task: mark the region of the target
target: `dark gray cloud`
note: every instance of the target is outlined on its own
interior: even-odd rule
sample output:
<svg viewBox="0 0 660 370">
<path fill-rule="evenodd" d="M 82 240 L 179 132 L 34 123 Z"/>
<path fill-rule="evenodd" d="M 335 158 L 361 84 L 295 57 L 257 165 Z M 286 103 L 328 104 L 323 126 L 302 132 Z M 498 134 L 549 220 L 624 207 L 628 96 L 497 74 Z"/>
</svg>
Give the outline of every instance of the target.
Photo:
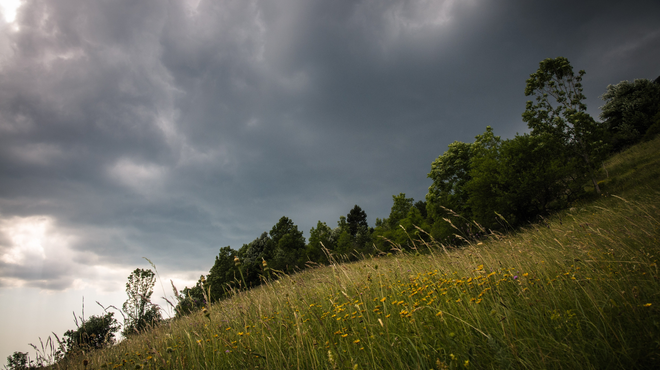
<svg viewBox="0 0 660 370">
<path fill-rule="evenodd" d="M 490 124 L 498 135 L 509 137 L 526 129 L 520 118 L 525 103 L 524 82 L 545 57 L 567 56 L 576 69 L 586 69 L 585 89 L 591 114 L 595 115 L 606 86 L 624 79 L 655 78 L 660 57 L 660 25 L 654 17 L 660 8 L 656 1 L 602 2 L 454 1 L 302 1 L 106 1 L 43 0 L 23 3 L 14 22 L 0 27 L 0 218 L 6 221 L 0 237 L 0 279 L 5 286 L 31 285 L 53 290 L 71 288 L 77 278 L 93 278 L 92 266 L 132 266 L 145 255 L 171 273 L 209 270 L 218 248 L 227 245 L 238 248 L 272 227 L 283 214 L 292 218 L 305 233 L 320 220 L 332 225 L 356 203 L 367 211 L 370 223 L 388 214 L 392 195 L 401 192 L 422 200 L 430 183 L 426 177 L 431 163 L 453 140 L 470 141 Z M 29 224 L 38 216 L 50 219 L 48 235 L 59 235 L 62 242 L 25 252 L 11 227 Z M 38 253 L 39 267 L 15 256 Z M 71 259 L 53 258 L 60 251 Z"/>
</svg>

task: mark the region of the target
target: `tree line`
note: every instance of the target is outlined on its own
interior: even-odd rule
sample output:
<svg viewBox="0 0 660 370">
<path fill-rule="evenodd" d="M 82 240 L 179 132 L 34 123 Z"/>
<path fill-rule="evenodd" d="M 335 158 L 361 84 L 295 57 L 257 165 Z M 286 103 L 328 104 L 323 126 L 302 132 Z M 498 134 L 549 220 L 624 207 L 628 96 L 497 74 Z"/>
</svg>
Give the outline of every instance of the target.
<svg viewBox="0 0 660 370">
<path fill-rule="evenodd" d="M 394 245 L 401 248 L 411 248 L 415 239 L 433 240 L 452 245 L 458 245 L 467 238 L 476 238 L 487 233 L 515 228 L 536 221 L 589 195 L 602 193 L 601 185 L 596 180 L 596 173 L 606 158 L 628 146 L 651 138 L 660 133 L 660 77 L 654 81 L 640 79 L 607 86 L 599 122 L 588 114 L 582 87 L 583 69 L 576 74 L 566 57 L 541 60 L 538 70 L 526 81 L 525 95 L 532 97 L 521 116 L 531 132 L 506 139 L 496 136 L 490 126 L 471 143 L 455 142 L 433 162 L 428 176 L 433 182 L 424 201 L 415 201 L 404 194 L 394 195 L 389 217 L 375 220 L 375 227 L 369 227 L 366 212 L 357 205 L 345 216 L 341 216 L 334 229 L 321 220 L 312 228 L 307 242 L 292 220 L 283 216 L 273 228 L 237 250 L 227 247 L 222 248 L 207 276 L 201 276 L 194 288 L 185 288 L 179 296 L 177 314 L 182 315 L 230 295 L 234 290 L 254 287 L 282 273 L 297 271 L 316 264 L 327 264 L 332 256 L 342 255 L 345 260 L 355 260 L 367 255 L 386 253 Z"/>
</svg>

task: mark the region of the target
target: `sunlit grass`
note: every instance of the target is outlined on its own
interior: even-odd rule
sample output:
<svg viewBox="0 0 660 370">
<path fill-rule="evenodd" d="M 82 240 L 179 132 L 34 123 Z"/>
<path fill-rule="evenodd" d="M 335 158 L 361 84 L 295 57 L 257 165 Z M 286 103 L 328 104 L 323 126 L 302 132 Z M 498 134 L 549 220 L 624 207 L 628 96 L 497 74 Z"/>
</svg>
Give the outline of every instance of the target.
<svg viewBox="0 0 660 370">
<path fill-rule="evenodd" d="M 115 346 L 61 362 L 56 367 L 75 369 L 103 368 L 188 369 L 501 369 L 509 368 L 554 369 L 654 368 L 660 360 L 660 291 L 658 287 L 658 256 L 660 244 L 660 194 L 651 190 L 658 183 L 657 170 L 647 166 L 658 156 L 647 155 L 652 149 L 644 148 L 628 162 L 616 159 L 608 163 L 609 178 L 619 178 L 618 183 L 626 192 L 624 197 L 606 195 L 589 204 L 578 205 L 551 218 L 510 235 L 494 234 L 456 249 L 434 243 L 417 242 L 415 250 L 343 264 L 337 256 L 331 266 L 319 267 L 272 281 L 250 291 L 235 292 L 233 296 L 191 316 L 172 321 L 139 336 L 128 338 Z M 648 172 L 644 186 L 633 187 L 632 180 L 624 179 L 626 163 L 636 163 Z"/>
</svg>

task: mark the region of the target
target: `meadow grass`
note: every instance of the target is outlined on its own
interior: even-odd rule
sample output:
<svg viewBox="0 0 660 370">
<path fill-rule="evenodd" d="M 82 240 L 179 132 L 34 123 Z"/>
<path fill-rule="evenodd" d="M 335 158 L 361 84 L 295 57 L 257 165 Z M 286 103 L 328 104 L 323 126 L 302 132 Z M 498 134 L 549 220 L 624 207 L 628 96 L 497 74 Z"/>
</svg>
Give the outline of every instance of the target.
<svg viewBox="0 0 660 370">
<path fill-rule="evenodd" d="M 174 320 L 109 348 L 62 361 L 54 368 L 81 369 L 409 369 L 609 369 L 656 368 L 660 362 L 660 292 L 658 288 L 658 255 L 660 247 L 660 193 L 652 189 L 658 185 L 657 149 L 660 144 L 657 140 L 609 160 L 601 176 L 608 192 L 618 188 L 620 195 L 608 195 L 557 214 L 546 220 L 510 234 L 491 233 L 487 238 L 456 248 L 419 240 L 414 250 L 367 258 L 358 262 L 342 263 L 342 258 L 334 255 L 332 264 L 281 277 L 250 291 L 235 291 L 233 296 L 190 316 Z M 631 167 L 644 174 L 641 182 L 628 172 Z"/>
</svg>

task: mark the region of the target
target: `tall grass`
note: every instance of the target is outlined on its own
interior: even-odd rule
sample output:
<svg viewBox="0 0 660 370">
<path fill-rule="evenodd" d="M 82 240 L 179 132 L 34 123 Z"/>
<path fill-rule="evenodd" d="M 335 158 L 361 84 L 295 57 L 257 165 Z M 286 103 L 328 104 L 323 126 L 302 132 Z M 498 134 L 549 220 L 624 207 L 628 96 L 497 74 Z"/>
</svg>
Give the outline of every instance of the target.
<svg viewBox="0 0 660 370">
<path fill-rule="evenodd" d="M 634 195 L 646 193 L 645 189 L 657 188 L 660 183 L 660 142 L 660 135 L 653 140 L 636 145 L 622 152 L 605 162 L 599 175 L 599 183 L 602 189 L 607 193 L 612 193 L 622 195 L 627 195 L 631 193 Z"/>
<path fill-rule="evenodd" d="M 457 249 L 430 242 L 416 242 L 416 251 L 371 258 L 350 264 L 334 258 L 332 264 L 279 278 L 250 291 L 241 291 L 199 313 L 173 321 L 138 336 L 131 337 L 112 347 L 65 360 L 54 367 L 74 369 L 102 368 L 159 369 L 504 369 L 609 369 L 656 368 L 660 360 L 660 299 L 658 261 L 660 230 L 660 193 L 651 190 L 659 169 L 648 168 L 647 187 L 635 187 L 624 176 L 627 161 L 608 163 L 609 173 L 604 178 L 615 179 L 628 198 L 607 195 L 591 203 L 578 206 L 510 235 L 495 234 Z M 650 155 L 645 161 L 633 156 L 640 164 L 656 160 Z"/>
</svg>

